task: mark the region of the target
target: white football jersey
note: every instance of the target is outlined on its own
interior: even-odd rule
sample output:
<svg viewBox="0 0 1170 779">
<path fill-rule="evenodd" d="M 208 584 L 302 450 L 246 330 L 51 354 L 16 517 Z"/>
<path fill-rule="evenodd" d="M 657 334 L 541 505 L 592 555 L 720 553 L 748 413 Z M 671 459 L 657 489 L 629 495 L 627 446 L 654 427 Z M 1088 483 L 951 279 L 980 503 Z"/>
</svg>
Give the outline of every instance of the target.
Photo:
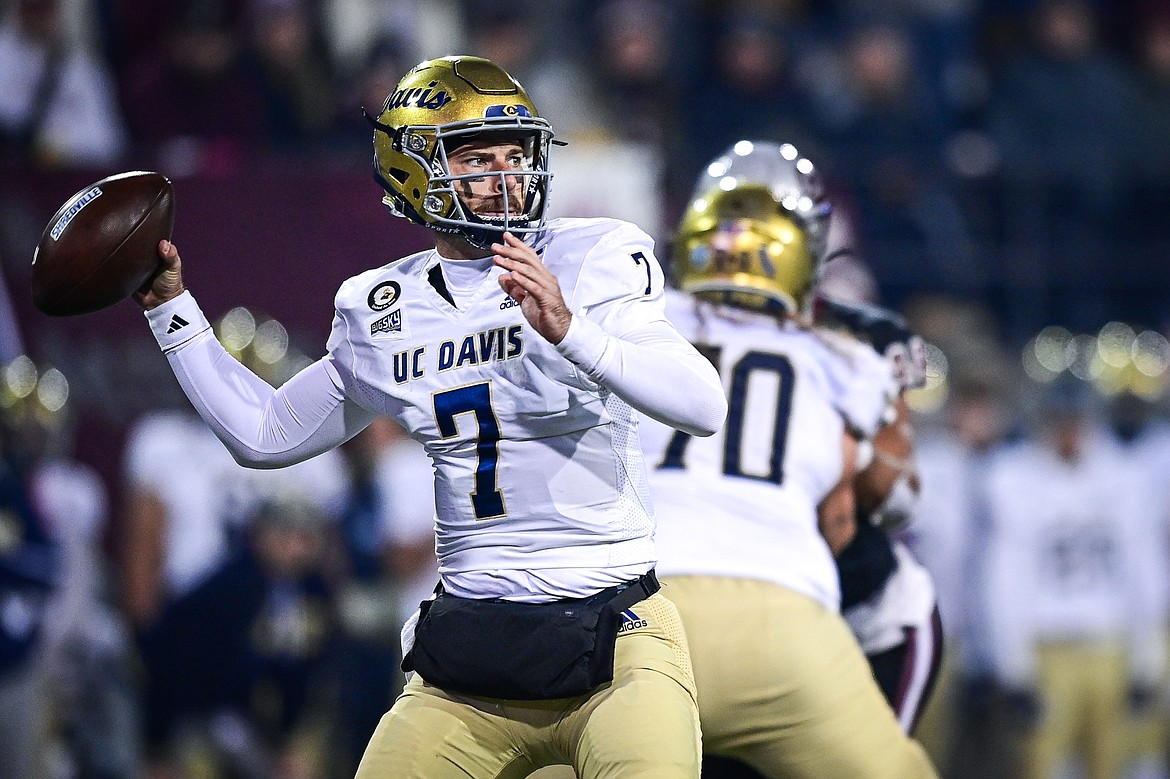
<svg viewBox="0 0 1170 779">
<path fill-rule="evenodd" d="M 375 464 L 374 479 L 384 509 L 381 513 L 381 541 L 386 544 L 402 547 L 434 547 L 435 510 L 433 489 L 429 488 L 433 481 L 433 471 L 430 460 L 419 442 L 403 438 L 396 441 L 379 453 Z M 424 564 L 419 560 L 418 570 L 400 571 L 401 579 L 398 608 L 404 618 L 432 593 L 438 578 L 437 562 L 432 558 Z"/>
<path fill-rule="evenodd" d="M 832 554 L 818 529 L 817 506 L 843 475 L 841 437 L 847 426 L 869 437 L 876 430 L 894 389 L 890 364 L 867 345 L 853 339 L 808 329 L 767 316 L 699 303 L 680 293 L 669 293 L 668 315 L 678 329 L 716 364 L 730 402 L 725 429 L 710 438 L 693 438 L 646 419 L 641 433 L 649 465 L 651 488 L 658 514 L 659 572 L 664 575 L 701 574 L 761 579 L 790 588 L 836 610 L 841 597 Z"/>
<path fill-rule="evenodd" d="M 1148 649 L 1151 641 L 1161 644 L 1161 615 L 1150 605 L 1163 603 L 1164 562 L 1157 511 L 1157 486 L 1121 454 L 1103 431 L 1098 431 L 1086 442 L 1081 459 L 1073 464 L 1059 459 L 1048 447 L 1033 441 L 1022 442 L 999 455 L 989 474 L 990 527 L 984 601 L 994 660 L 1000 677 L 1013 684 L 1027 683 L 1034 672 L 1034 647 L 1040 642 L 1120 640 L 1129 646 L 1135 674 L 1155 679 L 1161 670 L 1161 652 Z"/>
<path fill-rule="evenodd" d="M 654 565 L 653 521 L 633 411 L 630 406 L 584 374 L 529 326 L 518 304 L 498 286 L 502 270 L 489 259 L 451 261 L 429 249 L 349 279 L 338 292 L 329 355 L 352 399 L 374 412 L 392 417 L 425 446 L 435 470 L 436 549 L 445 584 L 453 594 L 539 599 L 577 595 L 630 578 Z M 646 322 L 663 321 L 663 277 L 648 236 L 630 223 L 607 219 L 554 219 L 536 249 L 557 279 L 571 312 L 597 323 L 617 338 Z"/>
<path fill-rule="evenodd" d="M 934 585 L 927 569 L 917 561 L 907 546 L 898 540 L 893 540 L 891 544 L 896 563 L 895 568 L 881 588 L 866 600 L 845 610 L 843 614 L 865 655 L 874 655 L 900 645 L 906 641 L 905 628 L 923 628 L 930 623 L 936 604 Z"/>
</svg>

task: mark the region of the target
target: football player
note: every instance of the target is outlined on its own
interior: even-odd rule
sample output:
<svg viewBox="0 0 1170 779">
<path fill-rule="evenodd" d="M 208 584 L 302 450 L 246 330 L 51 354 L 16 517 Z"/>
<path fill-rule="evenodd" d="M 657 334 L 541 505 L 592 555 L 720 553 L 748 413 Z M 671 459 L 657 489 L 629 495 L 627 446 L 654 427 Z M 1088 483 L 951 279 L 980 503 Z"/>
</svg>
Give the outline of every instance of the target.
<svg viewBox="0 0 1170 779">
<path fill-rule="evenodd" d="M 699 730 L 689 655 L 677 611 L 657 590 L 653 519 L 635 421 L 635 409 L 693 436 L 710 436 L 723 425 L 727 406 L 716 371 L 664 317 L 663 276 L 649 237 L 632 224 L 610 219 L 546 219 L 553 133 L 520 85 L 505 71 L 482 57 L 455 56 L 425 61 L 409 71 L 373 119 L 374 171 L 392 211 L 429 228 L 436 246 L 358 275 L 341 285 L 327 354 L 275 391 L 224 353 L 182 280 L 178 251 L 170 242 L 159 243 L 166 270 L 137 296 L 163 350 L 192 402 L 241 463 L 275 468 L 335 447 L 383 414 L 392 417 L 424 445 L 435 467 L 436 541 L 441 583 L 406 636 L 404 667 L 416 671 L 371 738 L 358 777 L 516 777 L 545 764 L 570 763 L 581 777 L 691 777 L 699 773 Z M 639 620 L 622 618 L 635 607 Z"/>
<path fill-rule="evenodd" d="M 932 578 L 896 534 L 905 529 L 917 502 L 920 481 L 915 464 L 909 407 L 900 395 L 887 411 L 888 420 L 863 447 L 868 464 L 861 468 L 854 482 L 857 505 L 857 531 L 852 541 L 837 555 L 842 612 L 871 665 L 873 673 L 905 732 L 910 733 L 930 696 L 942 660 L 942 630 Z M 843 301 L 818 292 L 813 301 L 814 319 L 820 326 L 843 330 L 869 343 L 891 363 L 900 393 L 926 384 L 925 345 L 898 314 L 862 301 Z"/>
<path fill-rule="evenodd" d="M 676 276 L 683 291 L 668 298 L 668 316 L 719 369 L 730 403 L 727 424 L 719 434 L 703 440 L 647 420 L 643 434 L 659 521 L 660 570 L 685 623 L 698 687 L 705 755 L 733 758 L 767 777 L 928 777 L 936 774 L 921 748 L 901 731 L 839 609 L 840 593 L 833 557 L 854 535 L 853 480 L 859 440 L 873 436 L 895 391 L 890 365 L 865 342 L 808 325 L 807 303 L 824 249 L 830 206 L 813 165 L 790 145 L 741 141 L 707 166 L 681 223 L 675 247 Z M 729 768 L 706 764 L 704 776 Z"/>
<path fill-rule="evenodd" d="M 1026 439 L 997 453 L 989 471 L 986 581 L 981 591 L 995 674 L 1022 739 L 1022 764 L 1015 775 L 1029 779 L 1051 776 L 1078 752 L 1088 779 L 1123 776 L 1128 705 L 1147 705 L 1165 670 L 1165 645 L 1162 627 L 1166 565 L 1159 540 L 1158 489 L 1147 472 L 1119 450 L 1099 418 L 1098 400 L 1087 383 L 1065 372 L 1042 389 L 1037 424 Z"/>
</svg>

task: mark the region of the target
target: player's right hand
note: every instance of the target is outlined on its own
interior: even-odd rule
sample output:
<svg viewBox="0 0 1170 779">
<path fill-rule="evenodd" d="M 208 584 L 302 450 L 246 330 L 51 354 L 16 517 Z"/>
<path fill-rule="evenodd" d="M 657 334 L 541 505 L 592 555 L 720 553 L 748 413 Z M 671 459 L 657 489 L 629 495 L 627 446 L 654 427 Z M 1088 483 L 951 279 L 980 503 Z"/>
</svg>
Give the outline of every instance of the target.
<svg viewBox="0 0 1170 779">
<path fill-rule="evenodd" d="M 507 272 L 499 276 L 499 283 L 502 289 L 519 304 L 523 315 L 538 333 L 552 344 L 558 344 L 566 336 L 571 320 L 571 314 L 565 302 L 557 279 L 546 267 L 535 250 L 511 233 L 505 232 L 503 243 L 492 244 L 493 262 Z"/>
<path fill-rule="evenodd" d="M 182 278 L 180 257 L 177 247 L 171 242 L 165 239 L 159 242 L 158 249 L 161 271 L 131 296 L 145 310 L 152 309 L 176 297 L 185 290 Z"/>
</svg>

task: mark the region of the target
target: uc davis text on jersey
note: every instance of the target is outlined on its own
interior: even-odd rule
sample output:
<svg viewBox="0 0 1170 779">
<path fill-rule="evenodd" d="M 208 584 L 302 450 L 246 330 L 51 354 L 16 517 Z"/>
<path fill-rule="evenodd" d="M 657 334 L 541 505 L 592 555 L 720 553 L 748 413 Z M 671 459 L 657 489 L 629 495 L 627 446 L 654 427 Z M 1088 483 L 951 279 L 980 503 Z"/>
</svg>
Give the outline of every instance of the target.
<svg viewBox="0 0 1170 779">
<path fill-rule="evenodd" d="M 520 356 L 523 352 L 522 324 L 507 327 L 498 327 L 470 334 L 460 339 L 452 339 L 441 342 L 436 350 L 437 358 L 433 370 L 444 371 L 512 359 Z M 425 345 L 393 354 L 393 377 L 396 383 L 402 384 L 409 380 L 422 378 L 428 368 L 426 357 L 427 349 Z"/>
</svg>

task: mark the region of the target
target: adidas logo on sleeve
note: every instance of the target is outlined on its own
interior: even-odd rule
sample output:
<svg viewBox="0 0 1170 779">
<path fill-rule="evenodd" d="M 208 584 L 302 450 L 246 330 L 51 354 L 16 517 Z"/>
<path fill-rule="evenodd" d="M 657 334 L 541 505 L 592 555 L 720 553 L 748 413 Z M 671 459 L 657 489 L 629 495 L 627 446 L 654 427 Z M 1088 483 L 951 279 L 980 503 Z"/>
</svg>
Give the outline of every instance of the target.
<svg viewBox="0 0 1170 779">
<path fill-rule="evenodd" d="M 184 292 L 175 299 L 155 308 L 144 311 L 153 333 L 164 353 L 180 347 L 198 337 L 212 328 L 188 291 Z"/>
</svg>

